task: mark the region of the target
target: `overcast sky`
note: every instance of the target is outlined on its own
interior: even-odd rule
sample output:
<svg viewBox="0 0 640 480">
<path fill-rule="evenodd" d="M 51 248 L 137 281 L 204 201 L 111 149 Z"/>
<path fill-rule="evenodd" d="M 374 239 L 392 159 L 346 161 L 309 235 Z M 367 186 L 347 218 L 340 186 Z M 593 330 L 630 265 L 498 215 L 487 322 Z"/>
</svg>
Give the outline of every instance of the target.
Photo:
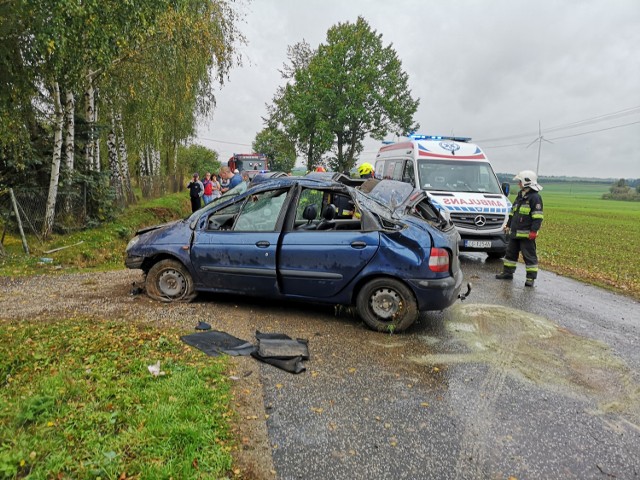
<svg viewBox="0 0 640 480">
<path fill-rule="evenodd" d="M 542 142 L 539 175 L 564 175 L 586 177 L 640 178 L 640 0 L 421 0 L 256 0 L 239 6 L 245 17 L 242 29 L 249 43 L 240 47 L 245 64 L 233 70 L 217 96 L 217 107 L 211 119 L 201 123 L 196 142 L 218 151 L 223 161 L 234 153 L 250 153 L 255 134 L 264 128 L 262 120 L 278 86 L 284 83 L 278 71 L 286 60 L 287 47 L 305 39 L 313 48 L 326 41 L 327 29 L 340 22 L 355 22 L 359 14 L 381 35 L 384 47 L 391 43 L 408 75 L 413 97 L 421 100 L 415 118 L 422 134 L 469 136 L 485 150 L 497 172 L 513 173 L 525 169 L 536 170 L 538 155 L 538 122 L 542 123 L 542 136 L 554 143 Z M 358 162 L 373 161 L 381 142 L 369 140 Z"/>
</svg>

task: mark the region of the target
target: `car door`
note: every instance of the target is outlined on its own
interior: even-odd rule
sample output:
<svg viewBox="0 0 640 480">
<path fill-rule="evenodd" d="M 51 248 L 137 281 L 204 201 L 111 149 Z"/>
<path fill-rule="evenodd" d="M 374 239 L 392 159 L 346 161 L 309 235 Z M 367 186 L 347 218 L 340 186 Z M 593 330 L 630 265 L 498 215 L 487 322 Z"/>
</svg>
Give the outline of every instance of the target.
<svg viewBox="0 0 640 480">
<path fill-rule="evenodd" d="M 258 296 L 269 296 L 278 293 L 276 273 L 276 255 L 278 239 L 280 234 L 279 220 L 287 195 L 287 189 L 277 189 L 250 195 L 211 214 L 208 218 L 205 227 L 196 231 L 191 250 L 192 262 L 198 274 L 204 290 L 219 290 Z"/>
<path fill-rule="evenodd" d="M 283 234 L 278 262 L 278 270 L 281 282 L 281 292 L 287 295 L 324 298 L 336 295 L 348 285 L 375 255 L 379 245 L 379 231 L 364 231 L 360 228 L 349 230 L 318 230 L 301 225 Z M 314 203 L 322 206 L 322 199 L 327 197 L 327 192 L 312 187 L 301 191 L 296 209 L 296 218 L 295 225 L 302 223 L 302 213 L 307 205 Z"/>
</svg>

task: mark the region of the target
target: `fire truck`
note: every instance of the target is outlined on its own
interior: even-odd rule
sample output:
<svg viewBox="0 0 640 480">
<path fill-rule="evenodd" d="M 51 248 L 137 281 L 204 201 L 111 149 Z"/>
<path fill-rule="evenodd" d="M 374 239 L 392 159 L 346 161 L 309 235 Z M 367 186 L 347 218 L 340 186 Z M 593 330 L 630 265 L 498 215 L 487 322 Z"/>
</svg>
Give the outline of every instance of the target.
<svg viewBox="0 0 640 480">
<path fill-rule="evenodd" d="M 236 169 L 241 173 L 246 170 L 250 177 L 251 178 L 258 173 L 264 173 L 268 171 L 268 160 L 266 155 L 258 153 L 253 153 L 249 154 L 233 154 L 230 158 L 227 163 L 232 172 Z"/>
</svg>

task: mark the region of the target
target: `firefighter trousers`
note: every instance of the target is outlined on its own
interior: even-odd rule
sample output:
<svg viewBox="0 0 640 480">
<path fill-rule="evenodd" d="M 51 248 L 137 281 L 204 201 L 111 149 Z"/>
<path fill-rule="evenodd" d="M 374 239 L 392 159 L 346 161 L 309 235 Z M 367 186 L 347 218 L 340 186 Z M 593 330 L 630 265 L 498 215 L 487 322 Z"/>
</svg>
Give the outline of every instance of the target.
<svg viewBox="0 0 640 480">
<path fill-rule="evenodd" d="M 538 270 L 538 261 L 536 249 L 536 244 L 535 240 L 525 239 L 510 238 L 507 248 L 505 256 L 503 260 L 504 272 L 513 274 L 516 271 L 517 261 L 521 251 L 525 264 L 526 272 L 526 277 L 532 279 L 536 279 Z"/>
</svg>

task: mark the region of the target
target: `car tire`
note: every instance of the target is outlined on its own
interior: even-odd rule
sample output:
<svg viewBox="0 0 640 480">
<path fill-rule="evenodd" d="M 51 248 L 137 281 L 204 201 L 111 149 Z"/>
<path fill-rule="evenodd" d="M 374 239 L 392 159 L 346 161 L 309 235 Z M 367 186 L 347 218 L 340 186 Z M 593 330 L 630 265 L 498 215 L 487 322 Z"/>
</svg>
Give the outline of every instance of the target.
<svg viewBox="0 0 640 480">
<path fill-rule="evenodd" d="M 493 260 L 497 260 L 503 258 L 506 253 L 506 250 L 502 250 L 504 251 L 491 252 L 487 252 L 488 258 L 488 259 Z"/>
<path fill-rule="evenodd" d="M 362 287 L 357 296 L 356 306 L 359 315 L 368 327 L 375 331 L 392 333 L 404 331 L 416 321 L 419 314 L 416 300 L 411 290 L 404 284 L 397 280 L 389 278 L 380 278 L 370 281 Z"/>
<path fill-rule="evenodd" d="M 147 275 L 145 283 L 147 295 L 153 299 L 165 302 L 188 302 L 194 299 L 196 295 L 194 288 L 192 277 L 184 265 L 177 261 L 172 259 L 166 259 L 158 262 L 152 266 Z"/>
</svg>

